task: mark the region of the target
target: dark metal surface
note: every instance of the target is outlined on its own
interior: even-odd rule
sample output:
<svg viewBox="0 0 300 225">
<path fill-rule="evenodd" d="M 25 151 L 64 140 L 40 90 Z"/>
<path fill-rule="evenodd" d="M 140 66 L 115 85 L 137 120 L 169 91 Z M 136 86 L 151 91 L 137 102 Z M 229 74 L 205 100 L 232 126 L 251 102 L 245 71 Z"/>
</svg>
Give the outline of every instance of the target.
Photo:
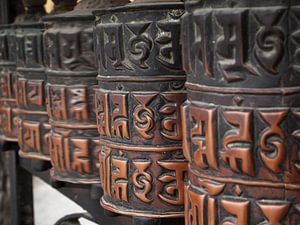
<svg viewBox="0 0 300 225">
<path fill-rule="evenodd" d="M 161 224 L 160 220 L 146 218 L 171 218 L 183 216 L 183 189 L 187 163 L 182 155 L 181 142 L 181 130 L 180 105 L 185 101 L 186 97 L 184 89 L 185 75 L 181 68 L 180 26 L 179 19 L 184 12 L 182 3 L 141 3 L 137 4 L 129 4 L 123 7 L 108 8 L 96 11 L 96 21 L 95 38 L 99 72 L 98 78 L 99 86 L 96 92 L 96 109 L 98 129 L 100 136 L 100 178 L 104 192 L 101 203 L 104 208 L 113 212 L 136 217 L 133 224 L 140 224 L 147 220 L 149 224 Z"/>
<path fill-rule="evenodd" d="M 299 17 L 300 8 L 299 1 L 260 0 L 228 1 L 211 0 L 198 2 L 186 1 L 187 14 L 182 18 L 182 36 L 184 67 L 187 74 L 187 82 L 188 100 L 183 107 L 184 121 L 184 153 L 189 162 L 189 180 L 185 189 L 185 225 L 206 224 L 248 225 L 265 224 L 299 224 L 300 216 L 299 124 L 299 57 Z"/>
<path fill-rule="evenodd" d="M 41 22 L 42 16 L 46 14 L 43 8 L 41 8 L 45 4 L 45 0 L 25 0 L 24 5 L 27 9 L 25 18 L 21 21 L 15 24 L 17 48 L 17 71 L 18 75 L 17 86 L 17 101 L 19 113 L 18 130 L 18 141 L 20 148 L 20 155 L 23 157 L 33 158 L 50 161 L 50 132 L 51 128 L 47 111 L 46 84 L 47 80 L 44 63 L 44 50 L 43 41 L 44 23 Z M 37 162 L 39 169 L 47 168 L 47 163 L 41 162 Z M 55 8 L 57 4 L 63 4 L 65 1 L 56 2 Z M 61 12 L 66 9 L 62 7 L 59 7 Z M 71 6 L 71 2 L 69 0 L 66 5 Z M 52 13 L 56 13 L 55 9 Z"/>
<path fill-rule="evenodd" d="M 15 36 L 15 32 L 10 25 L 2 25 L 0 28 L 0 40 L 1 44 L 0 55 L 0 114 L 0 140 L 10 141 L 17 142 L 17 109 L 15 88 L 16 82 L 16 53 Z"/>
<path fill-rule="evenodd" d="M 20 147 L 20 155 L 23 157 L 28 157 L 46 160 L 50 160 L 50 155 L 49 151 L 50 143 L 50 126 L 48 122 L 48 116 L 46 106 L 46 90 L 45 92 L 46 79 L 45 70 L 43 61 L 44 57 L 42 37 L 43 35 L 44 25 L 40 22 L 41 18 L 34 15 L 37 11 L 31 10 L 33 19 L 27 16 L 28 20 L 23 21 L 15 24 L 17 48 L 17 71 L 18 75 L 17 82 L 17 103 L 19 112 L 18 131 L 18 143 Z M 38 15 L 43 13 L 38 6 L 44 5 L 44 1 L 35 1 L 33 2 L 27 1 L 25 6 L 37 7 Z"/>
<path fill-rule="evenodd" d="M 95 77 L 97 76 L 93 45 L 93 19 L 91 11 L 76 10 L 63 14 L 59 14 L 45 18 L 47 25 L 47 29 L 44 34 L 44 48 L 49 50 L 45 52 L 45 59 L 47 78 L 47 96 L 49 121 L 52 129 L 51 138 L 52 145 L 51 152 L 51 156 L 53 167 L 52 175 L 56 179 L 76 183 L 95 183 L 99 180 L 97 167 L 98 135 L 95 122 L 96 122 L 93 104 L 94 100 L 93 96 L 94 88 L 97 82 Z"/>
<path fill-rule="evenodd" d="M 0 30 L 0 141 L 0 174 L 0 225 L 33 225 L 32 175 L 37 176 L 85 209 L 87 213 L 66 215 L 54 225 L 77 225 L 81 216 L 102 225 L 259 225 L 299 225 L 300 217 L 300 102 L 300 52 L 300 0 L 229 0 L 185 1 L 185 14 L 182 3 L 141 1 L 121 7 L 110 7 L 127 1 L 93 0 L 83 0 L 70 13 L 58 14 L 64 10 L 72 10 L 76 0 L 55 0 L 54 15 L 45 18 L 46 26 L 38 21 L 44 13 L 43 6 L 45 0 L 23 0 L 27 10 L 15 19 L 17 25 L 1 25 Z M 21 2 L 0 0 L 0 24 L 7 23 L 16 13 Z M 17 132 L 23 158 L 18 157 Z M 50 153 L 53 169 L 44 160 L 49 160 Z M 16 4 L 11 14 L 6 10 Z"/>
</svg>

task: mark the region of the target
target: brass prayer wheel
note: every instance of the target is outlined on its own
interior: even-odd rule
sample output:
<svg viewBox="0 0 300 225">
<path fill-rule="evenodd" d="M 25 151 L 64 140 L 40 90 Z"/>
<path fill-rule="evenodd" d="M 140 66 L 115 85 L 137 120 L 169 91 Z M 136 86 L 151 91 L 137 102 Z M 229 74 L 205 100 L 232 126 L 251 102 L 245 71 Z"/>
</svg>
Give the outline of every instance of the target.
<svg viewBox="0 0 300 225">
<path fill-rule="evenodd" d="M 181 66 L 180 23 L 180 18 L 184 12 L 182 3 L 175 2 L 157 3 L 134 3 L 121 7 L 117 7 L 94 11 L 96 18 L 95 38 L 97 58 L 99 73 L 98 77 L 99 85 L 96 91 L 95 99 L 98 130 L 100 135 L 100 179 L 104 193 L 101 199 L 101 205 L 106 209 L 115 213 L 137 217 L 162 218 L 183 217 L 183 190 L 187 164 L 182 153 L 182 142 L 180 106 L 187 99 L 184 88 L 185 76 Z"/>
<path fill-rule="evenodd" d="M 17 116 L 16 91 L 15 92 L 16 82 L 16 57 L 15 32 L 12 25 L 1 25 L 0 28 L 0 140 L 7 141 L 17 142 L 17 125 L 18 121 Z"/>
<path fill-rule="evenodd" d="M 182 35 L 184 68 L 187 74 L 186 86 L 188 94 L 188 99 L 182 108 L 183 116 L 183 142 L 184 154 L 189 162 L 189 179 L 185 188 L 185 225 L 210 225 L 214 224 L 231 225 L 282 224 L 297 225 L 300 220 L 300 167 L 299 148 L 300 104 L 299 100 L 300 86 L 299 72 L 300 26 L 300 1 L 260 0 L 226 1 L 217 0 L 199 1 L 187 1 L 185 6 L 188 12 L 182 17 Z"/>
<path fill-rule="evenodd" d="M 47 81 L 48 114 L 51 127 L 51 147 L 50 154 L 53 167 L 52 174 L 53 178 L 57 180 L 75 183 L 97 183 L 99 180 L 98 159 L 99 145 L 99 135 L 97 131 L 96 121 L 94 109 L 94 89 L 97 84 L 97 66 L 95 60 L 93 33 L 94 16 L 92 14 L 92 10 L 103 5 L 104 1 L 81 1 L 72 11 L 62 14 L 47 17 L 43 20 L 47 23 L 47 29 L 44 34 L 45 57 Z"/>
</svg>

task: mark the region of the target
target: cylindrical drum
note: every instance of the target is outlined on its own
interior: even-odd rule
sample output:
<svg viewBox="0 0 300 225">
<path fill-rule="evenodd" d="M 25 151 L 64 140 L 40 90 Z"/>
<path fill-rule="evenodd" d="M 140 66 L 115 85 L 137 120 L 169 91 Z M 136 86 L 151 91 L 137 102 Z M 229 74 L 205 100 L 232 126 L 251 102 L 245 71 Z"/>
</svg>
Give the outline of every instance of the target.
<svg viewBox="0 0 300 225">
<path fill-rule="evenodd" d="M 24 17 L 24 20 L 16 24 L 17 59 L 17 72 L 18 76 L 17 85 L 17 102 L 19 111 L 18 132 L 18 141 L 20 148 L 19 154 L 23 157 L 33 158 L 45 160 L 50 160 L 50 155 L 49 150 L 50 146 L 50 129 L 51 127 L 48 122 L 46 94 L 45 85 L 46 87 L 46 78 L 44 62 L 43 34 L 44 30 L 44 23 L 40 22 L 42 14 L 44 15 L 43 5 L 45 4 L 45 0 L 23 0 L 28 10 Z M 68 0 L 69 5 L 75 5 L 74 0 Z M 56 3 L 63 3 L 67 1 L 61 0 Z M 66 9 L 60 7 L 62 11 Z M 50 13 L 56 13 L 55 10 Z"/>
<path fill-rule="evenodd" d="M 107 4 L 114 4 L 114 1 L 106 2 L 102 0 L 92 1 L 83 0 L 76 6 L 74 10 L 66 13 L 52 16 L 48 16 L 45 20 L 47 24 L 47 29 L 44 34 L 45 57 L 47 80 L 47 94 L 49 120 L 51 127 L 51 147 L 50 154 L 53 167 L 52 174 L 53 178 L 58 180 L 76 183 L 92 183 L 99 182 L 98 156 L 99 148 L 99 135 L 97 131 L 96 121 L 94 107 L 94 89 L 97 84 L 97 66 L 95 60 L 93 32 L 94 17 L 91 10 Z"/>
<path fill-rule="evenodd" d="M 97 166 L 97 145 L 99 141 L 96 125 L 95 114 L 93 108 L 93 89 L 97 82 L 96 81 L 97 72 L 93 48 L 93 18 L 92 14 L 77 14 L 67 13 L 45 18 L 47 25 L 47 29 L 44 34 L 44 41 L 46 62 L 48 110 L 49 120 L 52 129 L 51 136 L 51 149 L 50 151 L 53 168 L 52 174 L 55 179 L 65 181 L 78 183 L 87 182 L 95 182 L 99 179 Z"/>
<path fill-rule="evenodd" d="M 182 140 L 180 107 L 186 98 L 184 87 L 185 77 L 181 64 L 180 25 L 180 18 L 184 12 L 182 3 L 137 3 L 105 10 L 96 11 L 96 22 L 95 39 L 99 73 L 98 78 L 99 86 L 96 92 L 96 110 L 98 130 L 100 135 L 100 178 L 104 193 L 101 199 L 101 203 L 104 208 L 117 213 L 133 216 L 158 218 L 183 216 L 183 190 L 187 164 L 182 153 Z"/>
<path fill-rule="evenodd" d="M 17 71 L 18 75 L 17 84 L 17 101 L 19 110 L 18 141 L 20 148 L 20 155 L 23 157 L 38 158 L 36 159 L 50 160 L 49 149 L 50 127 L 48 120 L 46 105 L 46 96 L 45 89 L 46 81 L 45 70 L 43 62 L 43 53 L 42 38 L 44 26 L 43 23 L 33 22 L 25 22 L 22 24 L 16 25 L 17 59 Z"/>
<path fill-rule="evenodd" d="M 0 28 L 0 140 L 8 141 L 17 142 L 17 126 L 18 122 L 17 115 L 16 92 L 16 57 L 15 32 L 11 25 L 1 25 Z"/>
<path fill-rule="evenodd" d="M 257 0 L 229 1 L 210 0 L 198 2 L 186 1 L 187 13 L 182 19 L 182 33 L 184 69 L 187 73 L 186 87 L 188 92 L 188 99 L 183 108 L 183 138 L 184 154 L 189 162 L 189 180 L 185 188 L 185 225 L 211 225 L 215 224 L 230 225 L 284 224 L 297 225 L 300 220 L 300 134 L 300 72 L 299 68 L 300 36 L 300 1 L 274 0 L 265 1 Z"/>
</svg>

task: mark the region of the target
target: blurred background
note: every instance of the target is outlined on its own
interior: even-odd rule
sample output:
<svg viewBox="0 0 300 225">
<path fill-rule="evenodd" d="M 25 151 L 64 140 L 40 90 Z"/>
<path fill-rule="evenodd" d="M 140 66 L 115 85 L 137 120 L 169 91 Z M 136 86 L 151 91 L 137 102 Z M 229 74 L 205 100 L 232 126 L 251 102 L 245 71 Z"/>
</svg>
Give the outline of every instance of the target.
<svg viewBox="0 0 300 225">
<path fill-rule="evenodd" d="M 51 0 L 47 0 L 46 6 L 45 7 L 48 14 L 53 8 L 53 2 Z"/>
</svg>

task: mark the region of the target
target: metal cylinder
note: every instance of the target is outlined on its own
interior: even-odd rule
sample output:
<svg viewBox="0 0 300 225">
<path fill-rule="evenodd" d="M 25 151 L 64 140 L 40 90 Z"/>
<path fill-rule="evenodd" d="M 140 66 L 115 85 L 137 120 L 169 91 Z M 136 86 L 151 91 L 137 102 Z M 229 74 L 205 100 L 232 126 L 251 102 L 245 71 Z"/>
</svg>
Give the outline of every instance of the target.
<svg viewBox="0 0 300 225">
<path fill-rule="evenodd" d="M 184 68 L 187 73 L 186 86 L 189 98 L 182 108 L 183 116 L 183 142 L 184 154 L 189 162 L 189 180 L 185 188 L 185 225 L 204 224 L 242 225 L 271 224 L 298 224 L 300 220 L 300 209 L 299 124 L 300 126 L 299 101 L 300 82 L 299 75 L 299 44 L 300 6 L 299 1 L 272 0 L 268 1 L 254 0 L 232 1 L 210 0 L 206 1 L 186 1 L 187 12 L 182 19 L 182 35 Z"/>
<path fill-rule="evenodd" d="M 98 130 L 100 135 L 100 152 L 99 156 L 101 185 L 104 191 L 101 201 L 102 206 L 106 209 L 120 214 L 141 217 L 159 218 L 183 216 L 183 189 L 187 163 L 182 155 L 181 138 L 182 140 L 180 106 L 185 100 L 186 96 L 184 88 L 185 76 L 181 66 L 181 46 L 179 41 L 180 31 L 180 18 L 184 12 L 182 3 L 155 3 L 136 3 L 95 12 L 96 18 L 95 38 L 99 72 L 98 79 L 99 85 L 96 91 L 96 110 Z"/>
<path fill-rule="evenodd" d="M 99 181 L 98 160 L 99 142 L 94 109 L 94 89 L 97 84 L 97 66 L 95 60 L 93 33 L 94 16 L 92 14 L 92 5 L 95 8 L 103 6 L 106 1 L 95 1 L 90 4 L 85 4 L 86 1 L 81 1 L 75 9 L 67 13 L 49 16 L 43 20 L 47 23 L 47 29 L 44 34 L 44 43 L 46 51 L 46 62 L 48 110 L 49 119 L 52 131 L 51 136 L 51 159 L 53 167 L 52 174 L 53 178 L 58 180 L 75 183 L 94 183 Z"/>
<path fill-rule="evenodd" d="M 50 126 L 48 122 L 48 118 L 46 106 L 46 98 L 45 87 L 46 83 L 45 68 L 43 62 L 43 44 L 42 39 L 44 27 L 43 23 L 38 21 L 41 17 L 36 16 L 34 10 L 26 16 L 27 20 L 15 24 L 16 33 L 17 55 L 17 101 L 19 114 L 18 129 L 18 143 L 20 147 L 19 154 L 24 157 L 46 160 L 50 160 L 49 149 Z M 25 6 L 32 7 L 42 6 L 45 1 L 25 1 Z M 38 10 L 38 15 L 43 13 Z"/>
<path fill-rule="evenodd" d="M 15 89 L 16 85 L 16 58 L 15 31 L 11 25 L 1 25 L 0 28 L 0 140 L 8 141 L 17 142 L 17 114 L 16 93 Z"/>
<path fill-rule="evenodd" d="M 92 15 L 75 15 L 65 14 L 60 14 L 46 18 L 48 28 L 44 34 L 44 42 L 46 50 L 48 112 L 50 125 L 52 130 L 51 137 L 51 157 L 53 168 L 52 174 L 55 179 L 60 180 L 77 183 L 84 182 L 95 182 L 98 180 L 96 164 L 97 157 L 96 157 L 98 137 L 93 109 L 93 89 L 96 84 L 96 75 L 97 75 L 93 49 L 93 34 L 92 25 L 93 19 Z"/>
<path fill-rule="evenodd" d="M 17 100 L 19 112 L 18 141 L 20 148 L 19 154 L 23 157 L 39 159 L 50 161 L 50 133 L 51 127 L 48 120 L 46 93 L 45 85 L 47 81 L 44 63 L 44 54 L 46 50 L 43 45 L 43 33 L 45 29 L 44 23 L 41 20 L 41 15 L 45 15 L 45 11 L 40 10 L 46 2 L 43 0 L 27 0 L 23 2 L 27 10 L 27 14 L 24 19 L 15 25 L 16 31 L 17 53 L 17 71 L 18 75 L 17 88 Z"/>
</svg>

